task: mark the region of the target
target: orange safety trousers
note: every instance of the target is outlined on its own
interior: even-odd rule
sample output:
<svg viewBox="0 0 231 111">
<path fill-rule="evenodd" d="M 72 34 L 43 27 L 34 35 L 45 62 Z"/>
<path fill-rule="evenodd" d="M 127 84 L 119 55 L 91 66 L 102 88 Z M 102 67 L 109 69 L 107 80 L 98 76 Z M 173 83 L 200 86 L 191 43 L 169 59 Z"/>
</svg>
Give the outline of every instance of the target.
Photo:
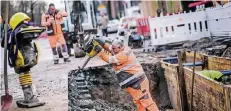
<svg viewBox="0 0 231 111">
<path fill-rule="evenodd" d="M 137 111 L 146 111 L 146 108 L 149 111 L 159 111 L 159 110 L 156 104 L 153 100 L 150 93 L 149 88 L 149 82 L 146 76 L 145 79 L 141 82 L 140 87 L 140 89 L 135 89 L 131 87 L 126 88 L 126 90 L 133 98 L 133 100 L 137 107 Z"/>
<path fill-rule="evenodd" d="M 56 34 L 52 36 L 47 37 L 49 38 L 49 40 L 51 48 L 56 48 L 57 42 L 61 43 L 59 44 L 61 45 L 66 44 L 63 34 L 63 33 L 60 34 Z"/>
</svg>

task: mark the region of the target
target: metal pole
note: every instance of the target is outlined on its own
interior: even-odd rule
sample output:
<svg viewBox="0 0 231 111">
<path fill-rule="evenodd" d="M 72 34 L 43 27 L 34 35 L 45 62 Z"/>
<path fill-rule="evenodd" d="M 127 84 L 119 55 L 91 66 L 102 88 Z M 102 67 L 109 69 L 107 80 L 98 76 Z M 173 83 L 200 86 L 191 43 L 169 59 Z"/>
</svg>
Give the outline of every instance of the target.
<svg viewBox="0 0 231 111">
<path fill-rule="evenodd" d="M 3 21 L 2 18 L 3 19 L 1 15 L 2 15 L 1 10 L 2 12 L 1 8 L 0 11 L 1 9 L 0 14 L 1 19 L 0 23 L 0 42 L 2 39 L 2 29 Z M 1 6 L 1 1 L 0 3 L 0 8 Z"/>
<path fill-rule="evenodd" d="M 9 6 L 9 2 L 11 1 L 6 1 L 6 5 L 5 3 L 6 7 L 5 19 L 5 23 L 4 26 L 5 24 L 4 28 L 5 32 L 4 30 L 5 34 L 4 43 L 4 79 L 5 89 L 8 89 L 8 83 L 7 79 L 8 81 L 7 70 L 7 32 L 8 24 L 7 26 L 8 22 L 8 18 Z M 4 91 L 7 93 L 8 93 L 8 90 Z"/>
</svg>

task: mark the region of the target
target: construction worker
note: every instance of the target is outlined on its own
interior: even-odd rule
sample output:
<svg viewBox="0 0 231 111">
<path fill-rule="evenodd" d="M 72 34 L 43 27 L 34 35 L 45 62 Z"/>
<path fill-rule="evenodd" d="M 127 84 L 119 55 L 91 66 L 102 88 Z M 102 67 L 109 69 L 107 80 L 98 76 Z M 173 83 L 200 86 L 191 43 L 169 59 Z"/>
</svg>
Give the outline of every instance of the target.
<svg viewBox="0 0 231 111">
<path fill-rule="evenodd" d="M 59 62 L 59 58 L 56 46 L 57 44 L 58 41 L 62 47 L 62 53 L 64 60 L 64 62 L 70 62 L 68 53 L 67 49 L 66 42 L 63 35 L 63 30 L 65 30 L 65 27 L 63 17 L 66 17 L 68 14 L 64 11 L 62 11 L 56 10 L 55 6 L 52 2 L 49 6 L 49 9 L 47 13 L 42 15 L 42 20 L 41 22 L 42 26 L 46 26 L 47 28 L 47 33 L 49 37 L 50 46 L 51 46 L 53 52 L 53 56 L 54 64 L 58 64 Z"/>
<path fill-rule="evenodd" d="M 109 20 L 107 16 L 106 17 L 104 12 L 101 12 L 101 16 L 99 18 L 98 22 L 99 26 L 102 31 L 103 36 L 109 37 L 108 36 L 108 34 L 107 30 L 109 22 Z"/>
<path fill-rule="evenodd" d="M 110 45 L 99 39 L 95 40 L 102 46 L 104 50 L 99 46 L 95 46 L 95 51 L 98 52 L 98 56 L 105 61 L 109 63 L 113 64 L 113 67 L 121 88 L 126 88 L 126 90 L 133 98 L 134 102 L 137 106 L 138 111 L 146 111 L 146 109 L 149 111 L 159 111 L 157 106 L 155 102 L 153 100 L 150 93 L 149 88 L 149 82 L 144 72 L 142 67 L 138 61 L 137 61 L 136 57 L 130 48 L 126 46 L 124 46 L 123 40 L 117 38 L 112 41 L 112 45 Z"/>
</svg>

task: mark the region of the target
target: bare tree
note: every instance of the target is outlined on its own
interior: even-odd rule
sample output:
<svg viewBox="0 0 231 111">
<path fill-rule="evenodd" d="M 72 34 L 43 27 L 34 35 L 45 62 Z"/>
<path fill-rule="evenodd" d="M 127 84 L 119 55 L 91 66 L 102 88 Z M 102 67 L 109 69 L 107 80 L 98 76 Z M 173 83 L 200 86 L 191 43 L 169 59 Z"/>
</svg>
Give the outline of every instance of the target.
<svg viewBox="0 0 231 111">
<path fill-rule="evenodd" d="M 1 3 L 1 14 L 3 21 L 5 19 L 5 15 L 6 5 L 5 6 L 6 2 L 7 1 L 0 1 Z M 10 17 L 17 11 L 13 8 L 10 8 L 9 10 L 9 14 L 8 19 L 10 19 Z M 11 1 L 10 3 L 10 7 L 13 7 L 13 3 Z"/>
<path fill-rule="evenodd" d="M 34 11 L 34 6 L 39 2 L 37 1 L 30 1 L 31 16 L 33 23 L 34 21 L 34 13 L 33 15 Z"/>
<path fill-rule="evenodd" d="M 27 14 L 27 15 L 31 17 L 31 21 L 38 23 L 40 23 L 42 14 L 43 13 L 45 12 L 46 5 L 47 5 L 45 1 L 39 1 L 31 0 L 29 1 L 16 1 L 18 2 L 12 1 L 10 3 L 10 7 L 14 7 L 15 8 L 10 8 L 9 13 L 9 20 L 10 18 L 13 14 L 14 14 L 18 12 L 22 12 Z M 4 5 L 6 1 L 0 1 L 1 3 L 1 14 L 3 19 L 5 18 L 4 15 L 6 9 L 5 5 Z"/>
<path fill-rule="evenodd" d="M 33 13 L 34 14 L 33 17 L 35 18 L 34 21 L 35 22 L 40 23 L 42 14 L 46 11 L 46 4 L 47 6 L 46 2 L 42 1 L 38 1 L 34 6 Z"/>
<path fill-rule="evenodd" d="M 14 6 L 18 9 L 17 11 L 26 13 L 27 14 L 31 17 L 31 21 L 35 22 L 40 23 L 42 13 L 45 11 L 46 4 L 47 5 L 45 1 L 40 1 L 30 0 L 28 1 L 20 1 L 17 6 Z"/>
</svg>

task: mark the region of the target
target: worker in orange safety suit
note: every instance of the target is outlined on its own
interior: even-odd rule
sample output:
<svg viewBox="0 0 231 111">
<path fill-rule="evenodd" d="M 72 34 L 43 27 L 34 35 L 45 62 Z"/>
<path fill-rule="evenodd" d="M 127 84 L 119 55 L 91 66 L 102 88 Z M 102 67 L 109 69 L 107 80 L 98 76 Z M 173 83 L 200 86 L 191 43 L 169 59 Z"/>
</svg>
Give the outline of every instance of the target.
<svg viewBox="0 0 231 111">
<path fill-rule="evenodd" d="M 133 100 L 137 107 L 138 111 L 146 111 L 146 109 L 149 111 L 159 111 L 159 110 L 156 104 L 153 100 L 150 93 L 149 88 L 149 82 L 144 72 L 142 67 L 138 61 L 137 61 L 136 57 L 130 48 L 126 46 L 124 46 L 123 40 L 117 38 L 112 41 L 112 45 L 110 45 L 99 39 L 95 40 L 104 48 L 98 47 L 100 46 L 95 46 L 95 51 L 98 52 L 97 56 L 98 56 L 105 61 L 109 63 L 113 64 L 113 67 L 116 73 L 117 78 L 119 82 L 119 84 L 122 88 L 126 88 L 126 90 L 133 98 Z"/>
<path fill-rule="evenodd" d="M 41 22 L 42 26 L 46 26 L 47 28 L 47 33 L 49 37 L 49 39 L 50 45 L 52 49 L 53 55 L 54 64 L 58 64 L 59 60 L 59 58 L 56 46 L 57 44 L 58 41 L 62 47 L 62 53 L 64 60 L 64 62 L 70 62 L 68 53 L 67 48 L 66 42 L 63 35 L 63 30 L 65 30 L 65 27 L 63 17 L 66 17 L 68 15 L 67 12 L 58 10 L 56 10 L 55 6 L 52 2 L 49 6 L 49 9 L 47 13 L 42 15 L 42 18 Z"/>
</svg>

